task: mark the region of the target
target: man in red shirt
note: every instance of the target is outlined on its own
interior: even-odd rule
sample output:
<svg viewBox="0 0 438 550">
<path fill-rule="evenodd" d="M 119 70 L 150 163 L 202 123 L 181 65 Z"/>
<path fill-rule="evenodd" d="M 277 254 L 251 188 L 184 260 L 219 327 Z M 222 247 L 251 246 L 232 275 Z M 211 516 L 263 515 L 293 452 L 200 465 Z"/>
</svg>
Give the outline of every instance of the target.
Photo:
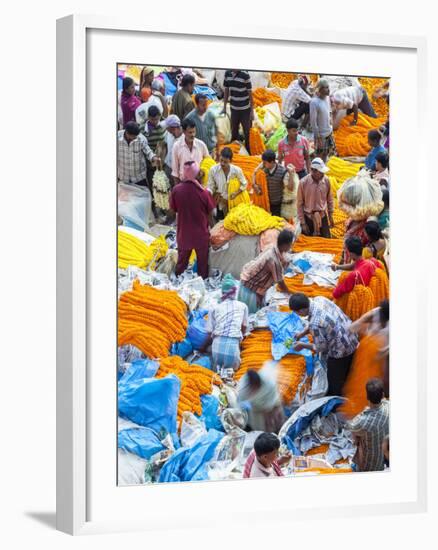
<svg viewBox="0 0 438 550">
<path fill-rule="evenodd" d="M 356 284 L 361 284 L 368 286 L 371 279 L 377 268 L 381 268 L 382 264 L 374 258 L 366 259 L 362 258 L 363 246 L 360 237 L 353 236 L 346 239 L 345 245 L 350 255 L 352 262 L 348 264 L 332 264 L 333 269 L 352 271 L 345 280 L 337 285 L 333 292 L 333 297 L 336 299 L 353 290 Z"/>
<path fill-rule="evenodd" d="M 197 267 L 198 275 L 204 279 L 208 277 L 209 227 L 213 225 L 212 213 L 215 207 L 212 196 L 197 180 L 200 170 L 199 165 L 193 161 L 189 161 L 184 164 L 184 177 L 182 182 L 177 184 L 172 190 L 170 198 L 170 207 L 177 215 L 177 234 L 178 260 L 175 272 L 179 276 L 187 267 L 192 250 L 195 250 L 197 258 Z"/>
</svg>

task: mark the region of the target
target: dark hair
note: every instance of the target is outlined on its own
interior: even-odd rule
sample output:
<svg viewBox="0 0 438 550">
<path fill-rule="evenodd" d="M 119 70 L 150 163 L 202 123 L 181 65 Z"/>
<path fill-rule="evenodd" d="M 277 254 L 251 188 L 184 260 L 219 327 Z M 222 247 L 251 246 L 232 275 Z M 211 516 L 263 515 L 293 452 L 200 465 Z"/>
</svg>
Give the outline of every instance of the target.
<svg viewBox="0 0 438 550">
<path fill-rule="evenodd" d="M 389 190 L 385 188 L 383 189 L 382 190 L 382 199 L 385 208 L 389 208 L 389 201 L 390 197 Z"/>
<path fill-rule="evenodd" d="M 196 128 L 195 122 L 193 120 L 184 118 L 181 124 L 182 128 L 184 131 L 188 129 L 189 128 Z"/>
<path fill-rule="evenodd" d="M 201 93 L 197 93 L 195 96 L 195 102 L 197 106 L 202 99 L 208 100 L 207 96 L 205 94 Z"/>
<path fill-rule="evenodd" d="M 292 231 L 284 229 L 279 234 L 277 240 L 277 246 L 279 247 L 285 245 L 292 245 L 292 244 L 294 240 L 294 234 Z"/>
<path fill-rule="evenodd" d="M 253 369 L 249 369 L 247 372 L 248 385 L 253 388 L 259 388 L 261 385 L 261 380 L 259 375 L 258 372 Z"/>
<path fill-rule="evenodd" d="M 379 131 L 373 129 L 368 132 L 368 137 L 371 141 L 375 142 L 379 142 L 381 138 L 381 135 Z"/>
<path fill-rule="evenodd" d="M 272 162 L 276 160 L 276 155 L 274 151 L 270 149 L 268 149 L 264 151 L 262 155 L 262 160 L 268 162 Z"/>
<path fill-rule="evenodd" d="M 308 309 L 310 305 L 310 301 L 309 299 L 305 294 L 301 293 L 295 293 L 290 296 L 289 301 L 289 308 L 293 311 L 299 311 L 304 309 Z"/>
<path fill-rule="evenodd" d="M 389 322 L 389 300 L 384 300 L 380 303 L 379 308 L 379 318 L 382 325 L 387 325 L 385 324 Z"/>
<path fill-rule="evenodd" d="M 220 156 L 231 161 L 233 157 L 233 153 L 230 147 L 225 147 L 221 150 L 220 155 Z"/>
<path fill-rule="evenodd" d="M 293 129 L 298 129 L 298 123 L 295 119 L 291 118 L 287 121 L 286 125 L 286 129 L 290 129 L 295 128 Z"/>
<path fill-rule="evenodd" d="M 360 256 L 362 255 L 363 247 L 361 240 L 358 236 L 351 236 L 346 239 L 345 244 L 346 247 L 349 252 L 358 255 L 356 256 Z"/>
<path fill-rule="evenodd" d="M 274 434 L 265 432 L 260 434 L 255 440 L 254 445 L 254 450 L 257 456 L 259 457 L 263 455 L 267 454 L 279 449 L 280 445 L 280 441 L 278 437 Z"/>
<path fill-rule="evenodd" d="M 381 164 L 384 169 L 388 168 L 389 164 L 389 156 L 387 152 L 385 151 L 380 151 L 376 156 L 375 160 Z"/>
<path fill-rule="evenodd" d="M 129 77 L 125 77 L 123 80 L 123 91 L 126 92 L 129 87 L 133 84 L 134 84 L 134 80 L 133 79 Z"/>
<path fill-rule="evenodd" d="M 138 136 L 140 132 L 140 128 L 138 124 L 134 121 L 129 121 L 125 126 L 125 128 L 124 128 L 127 133 L 136 136 Z"/>
<path fill-rule="evenodd" d="M 370 221 L 365 224 L 365 231 L 369 237 L 371 241 L 371 242 L 375 242 L 383 238 L 382 231 L 378 222 L 374 221 Z"/>
<path fill-rule="evenodd" d="M 156 105 L 151 105 L 148 109 L 148 116 L 151 117 L 155 117 L 161 115 L 160 111 Z"/>
<path fill-rule="evenodd" d="M 181 87 L 185 87 L 192 84 L 195 84 L 195 79 L 193 75 L 189 74 L 186 74 L 182 77 L 181 82 Z"/>
<path fill-rule="evenodd" d="M 384 396 L 384 386 L 383 381 L 379 378 L 370 378 L 366 384 L 366 388 L 367 398 L 372 404 L 379 404 L 382 400 Z"/>
</svg>

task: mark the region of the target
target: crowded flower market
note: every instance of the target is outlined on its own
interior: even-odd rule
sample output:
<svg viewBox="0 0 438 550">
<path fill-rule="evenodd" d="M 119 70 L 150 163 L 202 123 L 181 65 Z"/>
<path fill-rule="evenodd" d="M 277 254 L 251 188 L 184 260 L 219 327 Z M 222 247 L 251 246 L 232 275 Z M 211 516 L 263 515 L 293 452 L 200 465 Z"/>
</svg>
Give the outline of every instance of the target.
<svg viewBox="0 0 438 550">
<path fill-rule="evenodd" d="M 118 485 L 139 485 L 155 483 L 388 472 L 389 468 L 389 360 L 390 184 L 389 143 L 390 80 L 386 78 L 197 68 L 117 65 L 118 94 L 117 135 L 118 238 Z"/>
</svg>

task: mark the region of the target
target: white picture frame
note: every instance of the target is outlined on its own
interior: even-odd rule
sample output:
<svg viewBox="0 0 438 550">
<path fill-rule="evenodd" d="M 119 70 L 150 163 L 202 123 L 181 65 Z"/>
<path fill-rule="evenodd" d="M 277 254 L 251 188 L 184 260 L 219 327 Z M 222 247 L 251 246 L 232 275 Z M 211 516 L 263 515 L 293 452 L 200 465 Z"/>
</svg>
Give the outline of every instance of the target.
<svg viewBox="0 0 438 550">
<path fill-rule="evenodd" d="M 105 494 L 101 483 L 108 483 L 108 476 L 91 490 L 96 469 L 96 438 L 104 449 L 112 432 L 116 451 L 115 417 L 99 436 L 94 426 L 96 401 L 94 370 L 98 368 L 90 343 L 98 339 L 90 307 L 95 295 L 91 270 L 95 219 L 106 216 L 97 208 L 94 188 L 90 183 L 101 158 L 93 157 L 93 168 L 88 156 L 95 143 L 89 133 L 95 130 L 90 117 L 101 116 L 107 105 L 87 111 L 88 103 L 93 101 L 93 90 L 90 86 L 90 73 L 94 52 L 100 49 L 98 36 L 111 35 L 115 40 L 133 40 L 137 46 L 143 38 L 184 44 L 214 42 L 224 46 L 228 43 L 249 44 L 235 55 L 247 59 L 246 68 L 260 69 L 258 63 L 262 56 L 251 56 L 260 47 L 280 52 L 271 70 L 286 70 L 280 54 L 287 47 L 318 48 L 333 51 L 333 63 L 328 58 L 326 71 L 316 58 L 314 66 L 297 67 L 297 71 L 336 73 L 336 56 L 344 47 L 346 58 L 349 50 L 365 49 L 370 55 L 397 53 L 399 65 L 404 54 L 411 63 L 415 59 L 416 81 L 409 80 L 414 99 L 410 115 L 420 133 L 425 130 L 426 44 L 422 37 L 308 31 L 278 27 L 231 27 L 225 31 L 211 27 L 202 32 L 193 27 L 192 34 L 183 34 L 176 23 L 161 29 L 135 20 L 75 15 L 58 20 L 57 27 L 57 359 L 57 529 L 74 535 L 100 532 L 163 528 L 157 519 L 119 518 L 116 505 L 107 513 L 89 514 L 100 491 Z M 426 346 L 424 329 L 414 319 L 409 330 L 396 319 L 391 325 L 391 366 L 395 358 L 403 362 L 403 349 L 397 351 L 408 334 L 415 334 L 416 376 L 405 385 L 400 375 L 400 389 L 391 405 L 393 415 L 403 412 L 401 400 L 411 386 L 415 392 L 414 417 L 411 422 L 416 444 L 412 453 L 415 472 L 406 482 L 410 492 L 398 501 L 377 500 L 361 504 L 355 501 L 312 508 L 312 517 L 425 511 L 426 507 Z M 405 306 L 403 294 L 402 249 L 397 233 L 402 231 L 402 211 L 409 203 L 413 209 L 412 223 L 419 232 L 425 227 L 417 206 L 396 189 L 392 222 L 393 239 L 391 269 L 401 276 L 391 280 L 391 295 L 401 296 L 399 302 L 391 305 L 395 317 Z M 262 486 L 256 482 L 181 484 L 179 492 L 202 500 L 210 490 L 216 499 L 224 498 L 225 491 L 243 493 L 247 499 L 253 498 Z M 280 499 L 277 508 L 261 507 L 239 520 L 285 519 L 292 509 L 295 519 L 308 518 L 310 503 L 300 508 Z M 390 125 L 394 136 L 395 163 L 392 171 L 403 185 L 402 169 L 398 167 L 398 148 L 401 158 L 407 149 L 397 134 L 401 127 L 395 116 Z M 194 525 L 207 526 L 215 523 L 201 516 L 191 519 L 189 514 L 179 518 L 169 509 L 166 521 L 168 526 Z M 173 486 L 148 487 L 148 498 L 158 506 L 167 499 L 179 499 Z M 417 189 L 427 192 L 422 150 L 413 143 L 416 166 Z M 415 287 L 423 290 L 415 296 L 415 318 L 427 302 L 426 276 L 419 271 Z M 120 62 L 152 64 L 161 62 L 156 58 L 149 59 L 134 46 L 132 59 L 120 58 Z M 314 490 L 327 490 L 333 483 L 328 479 L 321 480 L 299 479 L 300 488 L 305 483 Z M 99 259 L 110 265 L 113 260 L 115 244 L 110 236 Z M 414 247 L 413 260 L 422 253 L 422 245 L 407 236 L 403 245 Z M 278 484 L 263 479 L 263 491 L 267 494 L 280 493 Z M 103 206 L 115 200 L 109 183 L 106 190 L 101 186 L 95 188 L 104 193 Z M 113 112 L 106 115 L 114 117 L 113 148 L 114 160 L 108 161 L 115 177 L 115 108 Z M 351 476 L 341 476 L 341 492 L 353 483 Z M 396 462 L 394 477 L 404 458 L 397 464 L 397 441 L 390 446 Z M 116 400 L 113 395 L 101 408 L 108 411 Z M 399 70 L 394 82 L 401 86 L 406 84 Z M 222 67 L 232 61 L 229 53 L 224 51 Z M 115 458 L 108 457 L 109 466 L 101 469 L 111 471 Z M 111 152 L 111 145 L 102 145 L 102 155 Z M 185 48 L 175 51 L 176 65 Z M 115 488 L 126 497 L 131 489 Z M 372 474 L 366 480 L 367 485 L 379 474 Z M 400 92 L 400 106 L 408 105 Z M 290 488 L 291 480 L 280 480 Z M 211 66 L 221 66 L 212 61 Z"/>
</svg>

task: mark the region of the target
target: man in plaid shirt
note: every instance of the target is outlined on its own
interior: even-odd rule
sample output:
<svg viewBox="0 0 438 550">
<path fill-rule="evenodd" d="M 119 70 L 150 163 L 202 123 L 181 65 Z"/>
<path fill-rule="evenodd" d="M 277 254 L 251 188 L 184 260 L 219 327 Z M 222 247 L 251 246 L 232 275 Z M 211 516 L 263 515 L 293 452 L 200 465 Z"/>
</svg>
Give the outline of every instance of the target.
<svg viewBox="0 0 438 550">
<path fill-rule="evenodd" d="M 306 328 L 295 336 L 296 343 L 293 350 L 309 349 L 323 355 L 327 360 L 328 395 L 342 395 L 342 389 L 349 372 L 358 343 L 358 338 L 350 329 L 351 321 L 337 305 L 325 297 L 320 296 L 310 299 L 302 293 L 295 293 L 290 297 L 289 304 L 290 309 L 303 317 L 308 317 L 308 324 Z M 312 334 L 313 344 L 299 341 L 310 332 Z"/>
<path fill-rule="evenodd" d="M 349 423 L 347 424 L 347 428 L 353 433 L 357 446 L 357 451 L 354 459 L 358 471 L 380 471 L 384 469 L 384 463 L 383 442 L 389 433 L 389 402 L 384 399 L 384 388 L 383 381 L 378 378 L 371 378 L 366 385 L 366 389 L 369 406 L 366 408 Z"/>
<path fill-rule="evenodd" d="M 118 181 L 128 184 L 135 184 L 143 186 L 147 186 L 147 167 L 146 158 L 155 165 L 159 164 L 159 159 L 149 146 L 146 137 L 141 134 L 139 125 L 135 122 L 131 121 L 126 124 L 125 129 L 118 132 L 118 155 L 117 159 L 118 175 Z"/>
</svg>

